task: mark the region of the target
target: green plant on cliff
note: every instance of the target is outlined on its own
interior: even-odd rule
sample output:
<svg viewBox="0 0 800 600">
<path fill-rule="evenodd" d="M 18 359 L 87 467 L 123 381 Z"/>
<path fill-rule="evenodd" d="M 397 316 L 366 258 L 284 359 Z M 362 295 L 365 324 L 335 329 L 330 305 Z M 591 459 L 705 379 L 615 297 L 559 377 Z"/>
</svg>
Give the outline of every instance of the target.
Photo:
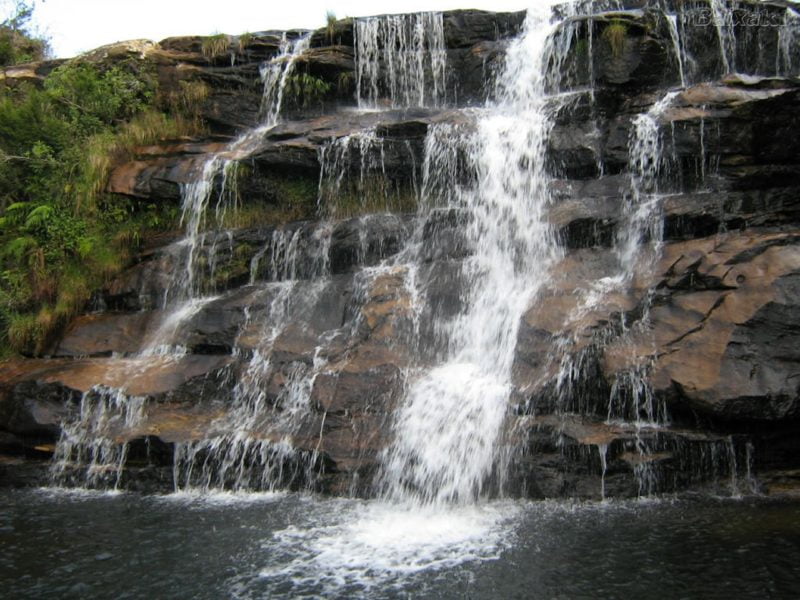
<svg viewBox="0 0 800 600">
<path fill-rule="evenodd" d="M 53 71 L 40 87 L 0 88 L 0 349 L 34 354 L 45 352 L 54 334 L 88 303 L 92 291 L 125 266 L 142 232 L 150 228 L 172 226 L 177 215 L 173 207 L 160 207 L 104 192 L 112 165 L 129 158 L 133 147 L 148 144 L 165 137 L 175 137 L 196 131 L 196 119 L 177 110 L 156 106 L 157 86 L 154 72 L 138 61 L 116 60 L 112 65 L 73 60 Z"/>
<path fill-rule="evenodd" d="M 349 95 L 354 93 L 356 79 L 354 71 L 344 71 L 338 74 L 336 87 L 337 89 L 337 93 L 342 96 Z"/>
<path fill-rule="evenodd" d="M 33 7 L 26 1 L 20 0 L 13 3 L 7 17 L 0 24 L 0 67 L 31 61 L 40 60 L 46 57 L 49 51 L 48 42 L 30 31 L 29 27 L 33 12 Z"/>
<path fill-rule="evenodd" d="M 615 19 L 610 22 L 603 30 L 602 35 L 602 39 L 609 45 L 613 58 L 620 57 L 624 49 L 625 39 L 628 32 L 628 26 L 623 20 Z"/>
<path fill-rule="evenodd" d="M 285 89 L 286 99 L 297 108 L 307 108 L 312 106 L 321 104 L 333 86 L 329 83 L 318 77 L 305 73 L 297 73 L 287 78 Z"/>
<path fill-rule="evenodd" d="M 217 33 L 207 37 L 203 40 L 201 48 L 203 56 L 210 60 L 223 55 L 227 53 L 230 46 L 231 40 L 228 35 L 221 33 Z"/>
<path fill-rule="evenodd" d="M 334 11 L 327 10 L 325 18 L 326 22 L 325 28 L 325 32 L 328 39 L 329 44 L 334 44 L 334 36 L 336 29 L 336 23 L 337 19 Z"/>
<path fill-rule="evenodd" d="M 240 55 L 246 52 L 247 48 L 253 41 L 255 37 L 251 32 L 246 32 L 236 37 L 238 51 Z"/>
</svg>

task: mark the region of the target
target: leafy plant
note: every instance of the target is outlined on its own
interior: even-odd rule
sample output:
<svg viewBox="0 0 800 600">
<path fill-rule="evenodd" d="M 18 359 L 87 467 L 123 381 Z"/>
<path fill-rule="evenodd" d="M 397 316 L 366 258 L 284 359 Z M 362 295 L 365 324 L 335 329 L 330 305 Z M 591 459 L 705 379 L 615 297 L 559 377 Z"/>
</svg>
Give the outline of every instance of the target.
<svg viewBox="0 0 800 600">
<path fill-rule="evenodd" d="M 26 86 L 0 90 L 0 348 L 36 355 L 46 351 L 56 332 L 85 307 L 91 293 L 126 265 L 145 231 L 173 227 L 177 220 L 177 206 L 152 206 L 133 199 L 109 195 L 105 192 L 108 176 L 114 165 L 133 156 L 134 148 L 165 138 L 190 135 L 200 130 L 198 108 L 208 91 L 202 84 L 188 83 L 182 87 L 174 104 L 157 107 L 155 74 L 133 58 L 104 64 L 73 59 L 47 76 L 41 89 Z"/>
<path fill-rule="evenodd" d="M 33 7 L 23 0 L 19 0 L 14 4 L 11 15 L 0 23 L 0 66 L 5 66 L 43 59 L 49 54 L 49 46 L 46 40 L 33 34 L 28 28 L 33 15 Z"/>
<path fill-rule="evenodd" d="M 348 95 L 354 91 L 355 79 L 355 75 L 353 71 L 344 71 L 339 73 L 337 80 L 337 92 L 341 95 Z"/>
<path fill-rule="evenodd" d="M 326 95 L 331 91 L 332 85 L 322 79 L 306 73 L 297 73 L 287 78 L 285 89 L 286 98 L 297 107 L 302 108 L 306 108 L 314 104 L 321 104 Z"/>
</svg>

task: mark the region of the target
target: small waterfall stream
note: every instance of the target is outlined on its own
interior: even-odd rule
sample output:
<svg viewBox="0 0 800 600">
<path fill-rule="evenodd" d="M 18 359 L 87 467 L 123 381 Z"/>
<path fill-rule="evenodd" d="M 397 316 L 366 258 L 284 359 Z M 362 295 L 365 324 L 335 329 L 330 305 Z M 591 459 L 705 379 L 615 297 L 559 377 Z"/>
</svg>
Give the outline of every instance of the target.
<svg viewBox="0 0 800 600">
<path fill-rule="evenodd" d="M 359 18 L 355 20 L 354 32 L 356 49 L 357 79 L 356 83 L 358 106 L 364 109 L 377 109 L 385 103 L 387 108 L 403 108 L 419 106 L 440 106 L 445 103 L 446 81 L 446 53 L 444 41 L 442 14 L 437 11 L 411 14 Z"/>
<path fill-rule="evenodd" d="M 199 260 L 208 235 L 215 235 L 208 260 L 213 265 L 218 231 L 209 232 L 209 211 L 213 202 L 213 223 L 222 224 L 226 211 L 236 209 L 235 178 L 239 159 L 256 150 L 264 133 L 276 125 L 280 115 L 284 88 L 298 56 L 308 48 L 308 34 L 289 42 L 284 34 L 278 55 L 263 67 L 261 77 L 265 87 L 262 108 L 265 120 L 263 124 L 242 134 L 219 153 L 212 154 L 202 162 L 193 181 L 183 187 L 181 224 L 185 230 L 185 236 L 174 245 L 181 264 L 164 294 L 162 316 L 156 327 L 144 334 L 142 344 L 133 365 L 126 363 L 120 366 L 123 372 L 140 373 L 147 363 L 181 360 L 187 349 L 175 344 L 174 340 L 182 325 L 216 299 L 199 280 Z M 76 473 L 80 482 L 89 487 L 101 487 L 111 484 L 107 472 L 114 473 L 112 488 L 118 487 L 127 455 L 128 438 L 121 437 L 125 428 L 129 436 L 143 418 L 146 398 L 130 396 L 124 388 L 114 389 L 95 386 L 82 395 L 77 413 L 62 425 L 62 432 L 55 450 L 51 480 L 58 485 L 75 481 Z M 229 425 L 244 433 L 260 412 L 261 405 L 252 399 L 253 391 L 245 390 Z M 269 480 L 275 460 L 272 455 L 281 452 L 262 443 L 258 451 L 264 479 Z M 226 465 L 235 459 L 229 455 L 242 456 L 237 464 L 241 471 L 244 458 L 251 458 L 250 440 L 246 442 L 228 444 Z M 186 463 L 186 447 L 179 444 L 176 448 L 176 463 Z"/>
<path fill-rule="evenodd" d="M 736 44 L 734 24 L 734 14 L 729 3 L 724 0 L 710 0 L 713 23 L 716 29 L 720 47 L 720 54 L 724 70 L 724 73 L 736 72 Z"/>
</svg>

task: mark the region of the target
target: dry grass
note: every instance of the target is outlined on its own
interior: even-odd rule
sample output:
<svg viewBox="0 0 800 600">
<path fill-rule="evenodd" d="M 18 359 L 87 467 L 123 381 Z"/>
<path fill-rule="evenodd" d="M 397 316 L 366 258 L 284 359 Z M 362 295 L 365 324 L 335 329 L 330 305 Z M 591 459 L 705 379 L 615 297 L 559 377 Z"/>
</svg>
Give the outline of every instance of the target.
<svg viewBox="0 0 800 600">
<path fill-rule="evenodd" d="M 114 166 L 131 159 L 134 148 L 167 139 L 175 139 L 202 133 L 202 129 L 197 120 L 180 116 L 172 117 L 155 110 L 150 110 L 139 114 L 133 120 L 124 124 L 116 134 L 99 134 L 88 139 L 83 169 L 78 184 L 76 207 L 79 211 L 86 210 L 93 210 L 99 195 L 104 192 L 111 171 Z"/>
<path fill-rule="evenodd" d="M 203 56 L 210 60 L 227 53 L 231 44 L 231 40 L 230 36 L 221 33 L 217 33 L 204 39 L 202 43 L 202 52 Z"/>
<path fill-rule="evenodd" d="M 624 50 L 625 40 L 628 30 L 628 26 L 622 21 L 618 20 L 614 20 L 606 26 L 602 33 L 602 39 L 608 43 L 614 58 L 621 56 Z"/>
</svg>

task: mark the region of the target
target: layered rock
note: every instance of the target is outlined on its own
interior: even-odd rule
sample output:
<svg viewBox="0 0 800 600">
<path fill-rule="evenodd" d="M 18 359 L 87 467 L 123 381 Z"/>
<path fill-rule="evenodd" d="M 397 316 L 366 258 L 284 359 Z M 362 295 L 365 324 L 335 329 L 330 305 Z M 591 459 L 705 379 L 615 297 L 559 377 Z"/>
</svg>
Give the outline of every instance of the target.
<svg viewBox="0 0 800 600">
<path fill-rule="evenodd" d="M 634 119 L 688 75 L 661 10 L 641 1 L 621 10 L 567 21 L 574 31 L 561 84 L 574 92 L 571 102 L 560 104 L 548 143 L 555 199 L 547 217 L 561 238 L 563 253 L 539 299 L 524 315 L 517 342 L 509 433 L 516 449 L 510 488 L 537 497 L 631 495 L 760 475 L 762 483 L 785 487 L 798 466 L 793 452 L 800 419 L 797 364 L 800 257 L 798 242 L 800 88 L 796 79 L 776 76 L 781 59 L 776 29 L 737 30 L 736 60 L 755 76 L 724 75 L 715 28 L 697 28 L 684 38 L 694 74 L 659 117 L 671 177 L 658 207 L 664 240 L 652 265 L 619 285 L 618 243 L 632 186 L 630 153 Z M 449 71 L 446 108 L 353 112 L 355 52 L 351 20 L 314 34 L 297 67 L 332 86 L 317 107 L 294 109 L 242 156 L 238 193 L 243 205 L 264 205 L 291 222 L 207 233 L 199 249 L 205 304 L 173 326 L 169 343 L 186 354 L 161 356 L 149 350 L 152 336 L 171 324 L 161 302 L 183 263 L 181 241 L 153 245 L 123 274 L 94 296 L 99 311 L 77 317 L 46 358 L 6 362 L 0 382 L 2 448 L 40 459 L 59 434 L 59 423 L 75 416 L 80 399 L 99 385 L 148 399 L 141 421 L 114 434 L 118 443 L 132 443 L 131 465 L 122 481 L 130 488 L 170 489 L 173 448 L 212 437 L 259 368 L 258 401 L 279 420 L 287 416 L 300 387 L 305 413 L 281 429 L 251 431 L 254 439 L 285 434 L 308 469 L 287 483 L 342 494 L 372 494 L 380 455 L 392 438 L 392 413 L 410 382 L 444 350 L 435 323 L 459 313 L 466 295 L 460 265 L 473 251 L 463 231 L 471 215 L 454 207 L 415 213 L 429 133 L 440 124 L 471 128 L 510 38 L 521 29 L 524 14 L 457 11 L 442 15 Z M 282 34 L 264 32 L 212 59 L 202 56 L 202 38 L 177 38 L 137 49 L 156 64 L 161 84 L 179 89 L 181 81 L 202 81 L 211 89 L 202 113 L 214 136 L 138 149 L 136 159 L 113 170 L 109 192 L 174 203 L 211 154 L 228 151 L 227 136 L 257 123 L 261 98 L 257 65 L 277 53 Z M 635 375 L 669 414 L 672 426 L 612 418 L 626 401 L 617 389 Z M 784 14 L 779 3 L 743 4 L 737 11 Z M 420 259 L 412 270 L 402 257 L 412 246 Z M 625 32 L 613 45 L 604 31 L 613 25 Z M 363 183 L 374 176 L 384 182 L 377 192 Z M 753 34 L 766 50 L 751 57 Z M 412 278 L 423 299 L 406 284 Z"/>
</svg>

